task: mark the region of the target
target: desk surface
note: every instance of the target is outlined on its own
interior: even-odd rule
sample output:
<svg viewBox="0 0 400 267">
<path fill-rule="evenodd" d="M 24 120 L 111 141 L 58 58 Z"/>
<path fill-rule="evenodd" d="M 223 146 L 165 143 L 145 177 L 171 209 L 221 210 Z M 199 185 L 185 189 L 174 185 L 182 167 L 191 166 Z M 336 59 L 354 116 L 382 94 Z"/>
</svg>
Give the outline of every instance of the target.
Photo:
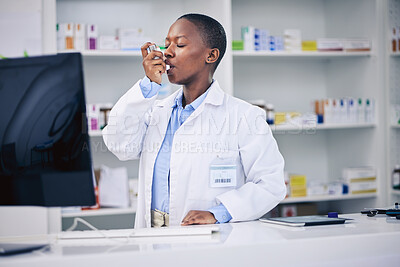
<svg viewBox="0 0 400 267">
<path fill-rule="evenodd" d="M 395 266 L 400 262 L 400 220 L 382 215 L 370 218 L 364 215 L 356 214 L 341 215 L 342 217 L 355 219 L 343 225 L 334 225 L 303 227 L 291 227 L 268 224 L 257 221 L 223 224 L 220 233 L 206 236 L 142 238 L 114 240 L 107 239 L 93 240 L 55 240 L 52 236 L 46 237 L 52 239 L 51 250 L 0 258 L 0 266 L 131 266 L 155 266 L 162 262 L 164 266 L 270 266 L 362 266 L 376 266 L 391 263 Z"/>
</svg>

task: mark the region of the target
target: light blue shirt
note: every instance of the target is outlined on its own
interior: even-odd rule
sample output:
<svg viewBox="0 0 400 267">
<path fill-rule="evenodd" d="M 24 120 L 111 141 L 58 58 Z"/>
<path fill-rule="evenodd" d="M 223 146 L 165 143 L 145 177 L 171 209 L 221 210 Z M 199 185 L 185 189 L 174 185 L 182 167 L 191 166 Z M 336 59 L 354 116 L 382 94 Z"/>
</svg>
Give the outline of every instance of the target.
<svg viewBox="0 0 400 267">
<path fill-rule="evenodd" d="M 176 96 L 171 115 L 168 125 L 165 137 L 162 144 L 156 159 L 154 166 L 151 209 L 155 209 L 169 213 L 169 201 L 170 197 L 169 190 L 169 179 L 170 163 L 172 142 L 174 135 L 177 130 L 193 112 L 197 109 L 207 96 L 209 90 L 208 90 L 191 103 L 186 105 L 184 109 L 182 105 L 183 93 L 182 91 Z M 140 86 L 143 96 L 146 98 L 150 98 L 156 95 L 162 86 L 152 81 L 147 76 L 140 82 Z M 213 214 L 218 223 L 224 223 L 230 221 L 232 218 L 230 214 L 222 203 L 220 205 L 213 207 L 208 210 Z"/>
</svg>

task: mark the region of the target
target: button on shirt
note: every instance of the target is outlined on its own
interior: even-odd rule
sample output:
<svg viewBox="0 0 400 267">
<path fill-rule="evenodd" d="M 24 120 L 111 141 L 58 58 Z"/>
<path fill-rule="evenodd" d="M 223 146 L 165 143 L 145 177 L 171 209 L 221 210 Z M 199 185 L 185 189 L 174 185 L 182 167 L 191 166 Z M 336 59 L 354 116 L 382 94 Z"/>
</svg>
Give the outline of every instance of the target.
<svg viewBox="0 0 400 267">
<path fill-rule="evenodd" d="M 204 100 L 208 94 L 208 90 L 191 103 L 186 105 L 184 109 L 182 105 L 183 91 L 178 94 L 175 99 L 167 129 L 166 134 L 158 154 L 154 165 L 154 169 L 152 191 L 152 200 L 151 209 L 155 209 L 169 213 L 169 201 L 170 197 L 169 190 L 169 176 L 171 152 L 173 138 L 175 133 L 178 129 L 186 120 L 200 105 Z M 146 76 L 145 76 L 140 83 L 140 87 L 143 95 L 146 98 L 150 98 L 156 95 L 162 86 L 152 81 Z M 218 223 L 224 223 L 230 221 L 232 218 L 230 214 L 222 203 L 219 206 L 212 207 L 208 210 L 213 214 Z"/>
</svg>

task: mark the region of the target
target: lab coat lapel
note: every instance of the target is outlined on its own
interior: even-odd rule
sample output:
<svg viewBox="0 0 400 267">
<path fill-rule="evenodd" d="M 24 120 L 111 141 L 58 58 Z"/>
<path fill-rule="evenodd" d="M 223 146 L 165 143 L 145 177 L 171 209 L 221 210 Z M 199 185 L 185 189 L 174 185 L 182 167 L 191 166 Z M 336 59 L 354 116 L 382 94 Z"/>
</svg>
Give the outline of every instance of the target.
<svg viewBox="0 0 400 267">
<path fill-rule="evenodd" d="M 175 92 L 168 97 L 155 103 L 155 107 L 159 109 L 153 114 L 154 118 L 154 122 L 153 123 L 157 124 L 157 127 L 160 134 L 158 135 L 160 139 L 155 141 L 160 145 L 158 146 L 157 147 L 157 153 L 161 146 L 161 144 L 165 136 L 172 111 L 172 107 L 175 102 L 176 97 L 182 89 L 180 89 Z"/>
<path fill-rule="evenodd" d="M 224 98 L 224 93 L 220 87 L 217 81 L 215 80 L 211 86 L 207 95 L 203 102 L 188 118 L 184 123 L 185 124 L 191 123 L 190 122 L 201 114 L 207 104 L 209 104 L 217 106 L 222 105 Z"/>
</svg>

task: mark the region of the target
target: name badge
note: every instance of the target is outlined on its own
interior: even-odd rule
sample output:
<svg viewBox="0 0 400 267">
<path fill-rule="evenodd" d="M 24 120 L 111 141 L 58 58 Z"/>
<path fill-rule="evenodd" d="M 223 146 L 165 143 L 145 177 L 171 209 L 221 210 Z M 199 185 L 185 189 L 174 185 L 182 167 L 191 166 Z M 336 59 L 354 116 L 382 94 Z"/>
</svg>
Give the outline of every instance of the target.
<svg viewBox="0 0 400 267">
<path fill-rule="evenodd" d="M 210 168 L 210 187 L 234 187 L 237 185 L 236 176 L 236 165 L 211 165 Z"/>
</svg>

